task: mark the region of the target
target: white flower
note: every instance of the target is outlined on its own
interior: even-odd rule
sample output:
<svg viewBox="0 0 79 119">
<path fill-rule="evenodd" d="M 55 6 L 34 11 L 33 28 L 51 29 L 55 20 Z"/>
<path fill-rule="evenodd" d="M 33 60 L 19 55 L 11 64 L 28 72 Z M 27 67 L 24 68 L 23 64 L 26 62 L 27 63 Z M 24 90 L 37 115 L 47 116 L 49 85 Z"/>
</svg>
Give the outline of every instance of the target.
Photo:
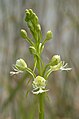
<svg viewBox="0 0 79 119">
<path fill-rule="evenodd" d="M 60 70 L 67 70 L 65 71 L 70 70 L 72 69 L 70 68 L 68 68 L 66 67 L 68 63 L 66 63 L 63 61 L 61 61 L 61 59 L 59 55 L 54 55 L 52 58 L 50 64 L 49 62 L 50 65 L 50 69 L 51 67 L 53 71 Z"/>
<path fill-rule="evenodd" d="M 13 70 L 15 71 L 11 71 L 10 74 L 11 76 L 14 75 L 21 73 L 24 73 L 22 72 L 26 69 L 24 68 L 27 68 L 27 66 L 26 62 L 22 59 L 21 58 L 17 60 L 15 65 L 13 65 Z"/>
<path fill-rule="evenodd" d="M 32 90 L 33 94 L 37 94 L 42 93 L 47 91 L 49 90 L 45 90 L 46 85 L 46 81 L 43 77 L 39 76 L 37 76 L 34 80 L 32 84 L 33 86 L 33 92 Z"/>
</svg>

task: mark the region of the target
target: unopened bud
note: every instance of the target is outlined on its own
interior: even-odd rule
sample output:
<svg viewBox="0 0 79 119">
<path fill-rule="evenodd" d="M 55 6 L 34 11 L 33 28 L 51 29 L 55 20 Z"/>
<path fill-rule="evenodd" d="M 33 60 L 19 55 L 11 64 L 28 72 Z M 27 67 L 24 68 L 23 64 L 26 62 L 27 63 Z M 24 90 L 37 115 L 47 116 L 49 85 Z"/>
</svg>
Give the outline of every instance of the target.
<svg viewBox="0 0 79 119">
<path fill-rule="evenodd" d="M 35 47 L 31 46 L 30 45 L 29 49 L 32 54 L 36 54 L 36 50 Z"/>
<path fill-rule="evenodd" d="M 21 29 L 21 34 L 22 38 L 26 39 L 27 37 L 27 32 L 23 29 Z"/>
<path fill-rule="evenodd" d="M 39 23 L 37 26 L 37 30 L 40 31 L 41 31 L 41 27 Z"/>
<path fill-rule="evenodd" d="M 52 35 L 53 36 L 51 31 L 48 31 L 46 35 L 46 39 L 48 40 L 52 39 Z"/>
</svg>

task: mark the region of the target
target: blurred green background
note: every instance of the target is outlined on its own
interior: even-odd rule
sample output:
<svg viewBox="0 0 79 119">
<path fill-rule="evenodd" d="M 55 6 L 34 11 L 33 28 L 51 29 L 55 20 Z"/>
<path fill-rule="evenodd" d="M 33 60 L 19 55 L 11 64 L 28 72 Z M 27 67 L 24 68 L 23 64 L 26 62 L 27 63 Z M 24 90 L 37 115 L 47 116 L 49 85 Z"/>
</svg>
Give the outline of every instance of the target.
<svg viewBox="0 0 79 119">
<path fill-rule="evenodd" d="M 24 13 L 25 9 L 29 9 L 29 8 L 33 9 L 36 14 L 38 15 L 39 19 L 42 29 L 42 33 L 45 38 L 45 34 L 48 30 L 52 30 L 53 34 L 53 40 L 50 41 L 46 44 L 44 52 L 42 57 L 45 63 L 46 63 L 51 59 L 52 55 L 57 54 L 59 54 L 62 58 L 64 60 L 69 63 L 69 67 L 72 67 L 72 71 L 68 72 L 55 72 L 50 76 L 48 84 L 49 91 L 48 94 L 45 99 L 45 119 L 79 119 L 79 0 L 0 0 L 0 119 L 37 119 L 38 117 L 38 101 L 35 96 L 31 93 L 32 88 L 31 83 L 31 81 L 27 87 L 27 82 L 30 77 L 27 74 L 27 78 L 23 77 L 19 75 L 19 76 L 10 77 L 10 73 L 9 73 L 12 69 L 12 64 L 15 64 L 16 60 L 21 57 L 22 58 L 27 62 L 28 66 L 32 68 L 33 64 L 33 58 L 30 54 L 28 48 L 28 43 L 27 43 L 21 38 L 20 33 L 21 28 L 25 28 L 30 36 L 29 31 L 25 22 L 24 19 L 25 14 Z M 28 95 L 27 97 L 26 94 L 28 94 Z M 30 90 L 29 94 L 28 93 Z"/>
</svg>

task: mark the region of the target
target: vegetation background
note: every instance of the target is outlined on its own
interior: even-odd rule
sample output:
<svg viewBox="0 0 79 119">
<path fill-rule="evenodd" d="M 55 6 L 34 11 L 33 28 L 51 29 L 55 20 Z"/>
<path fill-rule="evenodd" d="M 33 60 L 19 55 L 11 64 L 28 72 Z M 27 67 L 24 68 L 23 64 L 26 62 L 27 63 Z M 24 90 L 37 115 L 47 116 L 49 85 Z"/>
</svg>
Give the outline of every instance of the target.
<svg viewBox="0 0 79 119">
<path fill-rule="evenodd" d="M 20 57 L 26 60 L 28 65 L 32 68 L 33 64 L 33 58 L 30 54 L 28 48 L 28 44 L 21 38 L 20 33 L 21 28 L 25 28 L 30 36 L 29 31 L 26 24 L 24 20 L 24 12 L 26 8 L 30 8 L 34 10 L 34 12 L 38 15 L 40 23 L 42 27 L 42 32 L 44 37 L 46 35 L 45 34 L 48 30 L 52 30 L 53 34 L 53 40 L 50 41 L 46 44 L 45 49 L 43 53 L 43 58 L 44 62 L 48 62 L 50 58 L 51 60 L 52 55 L 57 54 L 61 55 L 62 59 L 69 63 L 69 67 L 72 67 L 72 71 L 68 72 L 60 72 L 52 73 L 52 74 L 49 79 L 48 86 L 49 89 L 48 96 L 45 101 L 45 112 L 46 116 L 45 119 L 79 119 L 79 0 L 0 0 L 0 119 L 37 119 L 38 114 L 37 107 L 37 100 L 35 99 L 29 88 L 26 84 L 29 77 L 28 75 L 26 79 L 21 79 L 21 76 L 10 77 L 10 73 L 9 73 L 12 69 L 11 65 L 16 63 L 14 62 Z M 26 92 L 28 93 L 29 89 L 30 93 L 26 97 Z"/>
</svg>

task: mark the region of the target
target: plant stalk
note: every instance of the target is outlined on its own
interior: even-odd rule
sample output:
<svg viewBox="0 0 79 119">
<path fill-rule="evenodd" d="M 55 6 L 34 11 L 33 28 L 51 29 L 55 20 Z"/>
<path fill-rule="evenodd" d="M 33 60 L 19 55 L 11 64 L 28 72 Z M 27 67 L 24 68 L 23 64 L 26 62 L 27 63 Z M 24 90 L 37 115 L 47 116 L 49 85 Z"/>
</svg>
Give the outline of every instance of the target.
<svg viewBox="0 0 79 119">
<path fill-rule="evenodd" d="M 40 94 L 39 95 L 39 119 L 44 119 L 44 94 L 42 93 Z"/>
<path fill-rule="evenodd" d="M 38 95 L 39 101 L 39 119 L 44 119 L 44 93 L 42 93 Z M 41 60 L 40 62 L 41 57 L 40 55 L 40 60 L 38 57 L 37 61 L 38 65 L 38 70 L 40 76 L 41 74 L 41 69 L 42 71 L 41 64 Z"/>
</svg>

